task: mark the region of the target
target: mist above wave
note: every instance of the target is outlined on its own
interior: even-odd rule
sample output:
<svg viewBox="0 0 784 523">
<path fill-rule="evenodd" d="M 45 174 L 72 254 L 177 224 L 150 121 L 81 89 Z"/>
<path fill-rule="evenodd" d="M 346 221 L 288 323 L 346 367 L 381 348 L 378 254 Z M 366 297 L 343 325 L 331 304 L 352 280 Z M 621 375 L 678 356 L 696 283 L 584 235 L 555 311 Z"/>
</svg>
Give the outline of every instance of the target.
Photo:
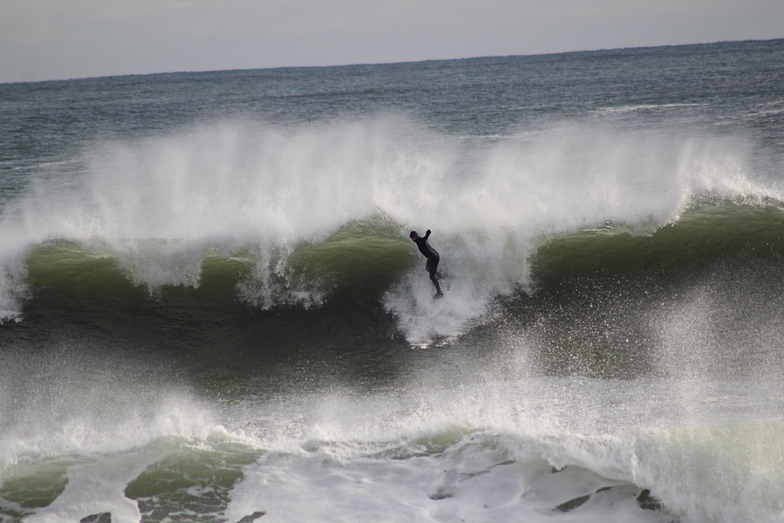
<svg viewBox="0 0 784 523">
<path fill-rule="evenodd" d="M 51 240 L 73 241 L 114 258 L 133 283 L 154 291 L 164 285 L 198 286 L 205 256 L 251 253 L 254 283 L 242 290 L 248 302 L 271 306 L 264 283 L 277 274 L 285 279 L 289 258 L 302 244 L 319 244 L 349 224 L 381 218 L 393 226 L 385 234 L 405 239 L 409 229 L 434 231 L 431 242 L 442 254 L 442 266 L 451 276 L 452 301 L 436 323 L 419 321 L 429 304 L 428 282 L 419 265 L 387 292 L 385 306 L 399 317 L 406 336 L 414 340 L 459 333 L 465 324 L 485 314 L 492 298 L 529 284 L 529 258 L 545 238 L 613 221 L 644 232 L 676 219 L 694 195 L 707 192 L 730 197 L 749 194 L 776 196 L 772 190 L 757 186 L 744 166 L 744 147 L 726 138 L 685 138 L 654 132 L 635 136 L 571 123 L 492 139 L 435 134 L 419 123 L 396 117 L 379 117 L 356 121 L 338 121 L 289 126 L 243 121 L 212 123 L 145 139 L 96 143 L 82 154 L 79 169 L 66 172 L 44 171 L 31 182 L 27 194 L 7 205 L 2 219 L 2 307 L 6 318 L 17 316 L 24 291 L 24 257 L 30 248 Z M 304 286 L 304 302 L 318 303 L 320 299 Z"/>
</svg>

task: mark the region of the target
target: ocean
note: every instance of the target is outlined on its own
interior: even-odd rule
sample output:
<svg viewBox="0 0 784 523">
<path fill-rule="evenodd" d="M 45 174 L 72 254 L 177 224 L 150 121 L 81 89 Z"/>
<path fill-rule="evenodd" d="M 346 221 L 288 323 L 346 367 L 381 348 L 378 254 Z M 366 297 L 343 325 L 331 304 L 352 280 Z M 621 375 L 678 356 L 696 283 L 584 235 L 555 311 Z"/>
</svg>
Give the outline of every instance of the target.
<svg viewBox="0 0 784 523">
<path fill-rule="evenodd" d="M 560 522 L 784 522 L 784 39 L 393 64 L 158 74 L 0 85 L 0 522 Z M 436 300 L 423 257 L 408 237 L 416 229 L 441 255 L 443 298 Z"/>
</svg>

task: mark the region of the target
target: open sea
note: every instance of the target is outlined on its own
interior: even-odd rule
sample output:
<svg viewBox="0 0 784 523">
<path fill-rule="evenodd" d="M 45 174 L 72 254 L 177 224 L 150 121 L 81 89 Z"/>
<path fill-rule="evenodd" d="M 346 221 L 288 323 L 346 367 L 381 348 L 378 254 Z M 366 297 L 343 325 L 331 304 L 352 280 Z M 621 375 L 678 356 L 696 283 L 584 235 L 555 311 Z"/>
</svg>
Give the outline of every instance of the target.
<svg viewBox="0 0 784 523">
<path fill-rule="evenodd" d="M 0 85 L 0 521 L 33 523 L 280 522 L 772 523 L 784 521 L 784 39 L 679 46 L 374 65 L 159 74 Z M 445 298 L 436 301 L 424 262 L 408 232 L 431 230 L 430 244 L 440 252 Z"/>
</svg>

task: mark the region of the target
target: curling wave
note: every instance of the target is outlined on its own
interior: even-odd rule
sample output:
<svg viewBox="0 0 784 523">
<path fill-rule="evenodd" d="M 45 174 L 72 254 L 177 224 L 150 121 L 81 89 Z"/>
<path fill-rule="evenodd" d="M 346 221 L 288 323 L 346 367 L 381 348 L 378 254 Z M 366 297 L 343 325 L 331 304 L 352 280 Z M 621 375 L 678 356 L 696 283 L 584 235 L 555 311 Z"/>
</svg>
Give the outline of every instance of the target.
<svg viewBox="0 0 784 523">
<path fill-rule="evenodd" d="M 545 289 L 571 275 L 632 271 L 670 264 L 674 273 L 735 251 L 778 256 L 776 191 L 754 184 L 743 173 L 743 149 L 719 139 L 681 141 L 659 136 L 632 138 L 577 125 L 489 142 L 433 135 L 412 121 L 387 117 L 282 129 L 247 121 L 214 124 L 159 139 L 96 144 L 83 153 L 83 169 L 69 173 L 44 172 L 21 197 L 4 208 L 1 233 L 0 307 L 5 320 L 23 320 L 31 301 L 80 296 L 81 301 L 159 298 L 155 308 L 171 299 L 234 301 L 264 310 L 291 306 L 312 310 L 337 299 L 373 304 L 395 318 L 395 331 L 416 345 L 463 334 L 493 314 L 497 298 Z M 431 242 L 440 252 L 450 298 L 434 310 L 431 287 L 407 235 L 416 228 L 432 228 Z"/>
</svg>

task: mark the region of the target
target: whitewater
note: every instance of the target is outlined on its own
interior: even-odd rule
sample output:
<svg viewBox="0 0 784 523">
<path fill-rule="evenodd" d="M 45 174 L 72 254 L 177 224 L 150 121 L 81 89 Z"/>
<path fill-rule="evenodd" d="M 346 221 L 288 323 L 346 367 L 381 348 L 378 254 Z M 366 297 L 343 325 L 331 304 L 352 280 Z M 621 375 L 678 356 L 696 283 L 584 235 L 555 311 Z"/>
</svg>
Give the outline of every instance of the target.
<svg viewBox="0 0 784 523">
<path fill-rule="evenodd" d="M 784 520 L 783 338 L 784 180 L 784 108 L 782 40 L 404 64 L 159 75 L 0 85 L 0 256 L 0 519 L 25 522 L 282 521 L 591 521 L 764 522 Z M 408 231 L 427 231 L 440 256 L 446 296 L 439 301 Z"/>
</svg>

